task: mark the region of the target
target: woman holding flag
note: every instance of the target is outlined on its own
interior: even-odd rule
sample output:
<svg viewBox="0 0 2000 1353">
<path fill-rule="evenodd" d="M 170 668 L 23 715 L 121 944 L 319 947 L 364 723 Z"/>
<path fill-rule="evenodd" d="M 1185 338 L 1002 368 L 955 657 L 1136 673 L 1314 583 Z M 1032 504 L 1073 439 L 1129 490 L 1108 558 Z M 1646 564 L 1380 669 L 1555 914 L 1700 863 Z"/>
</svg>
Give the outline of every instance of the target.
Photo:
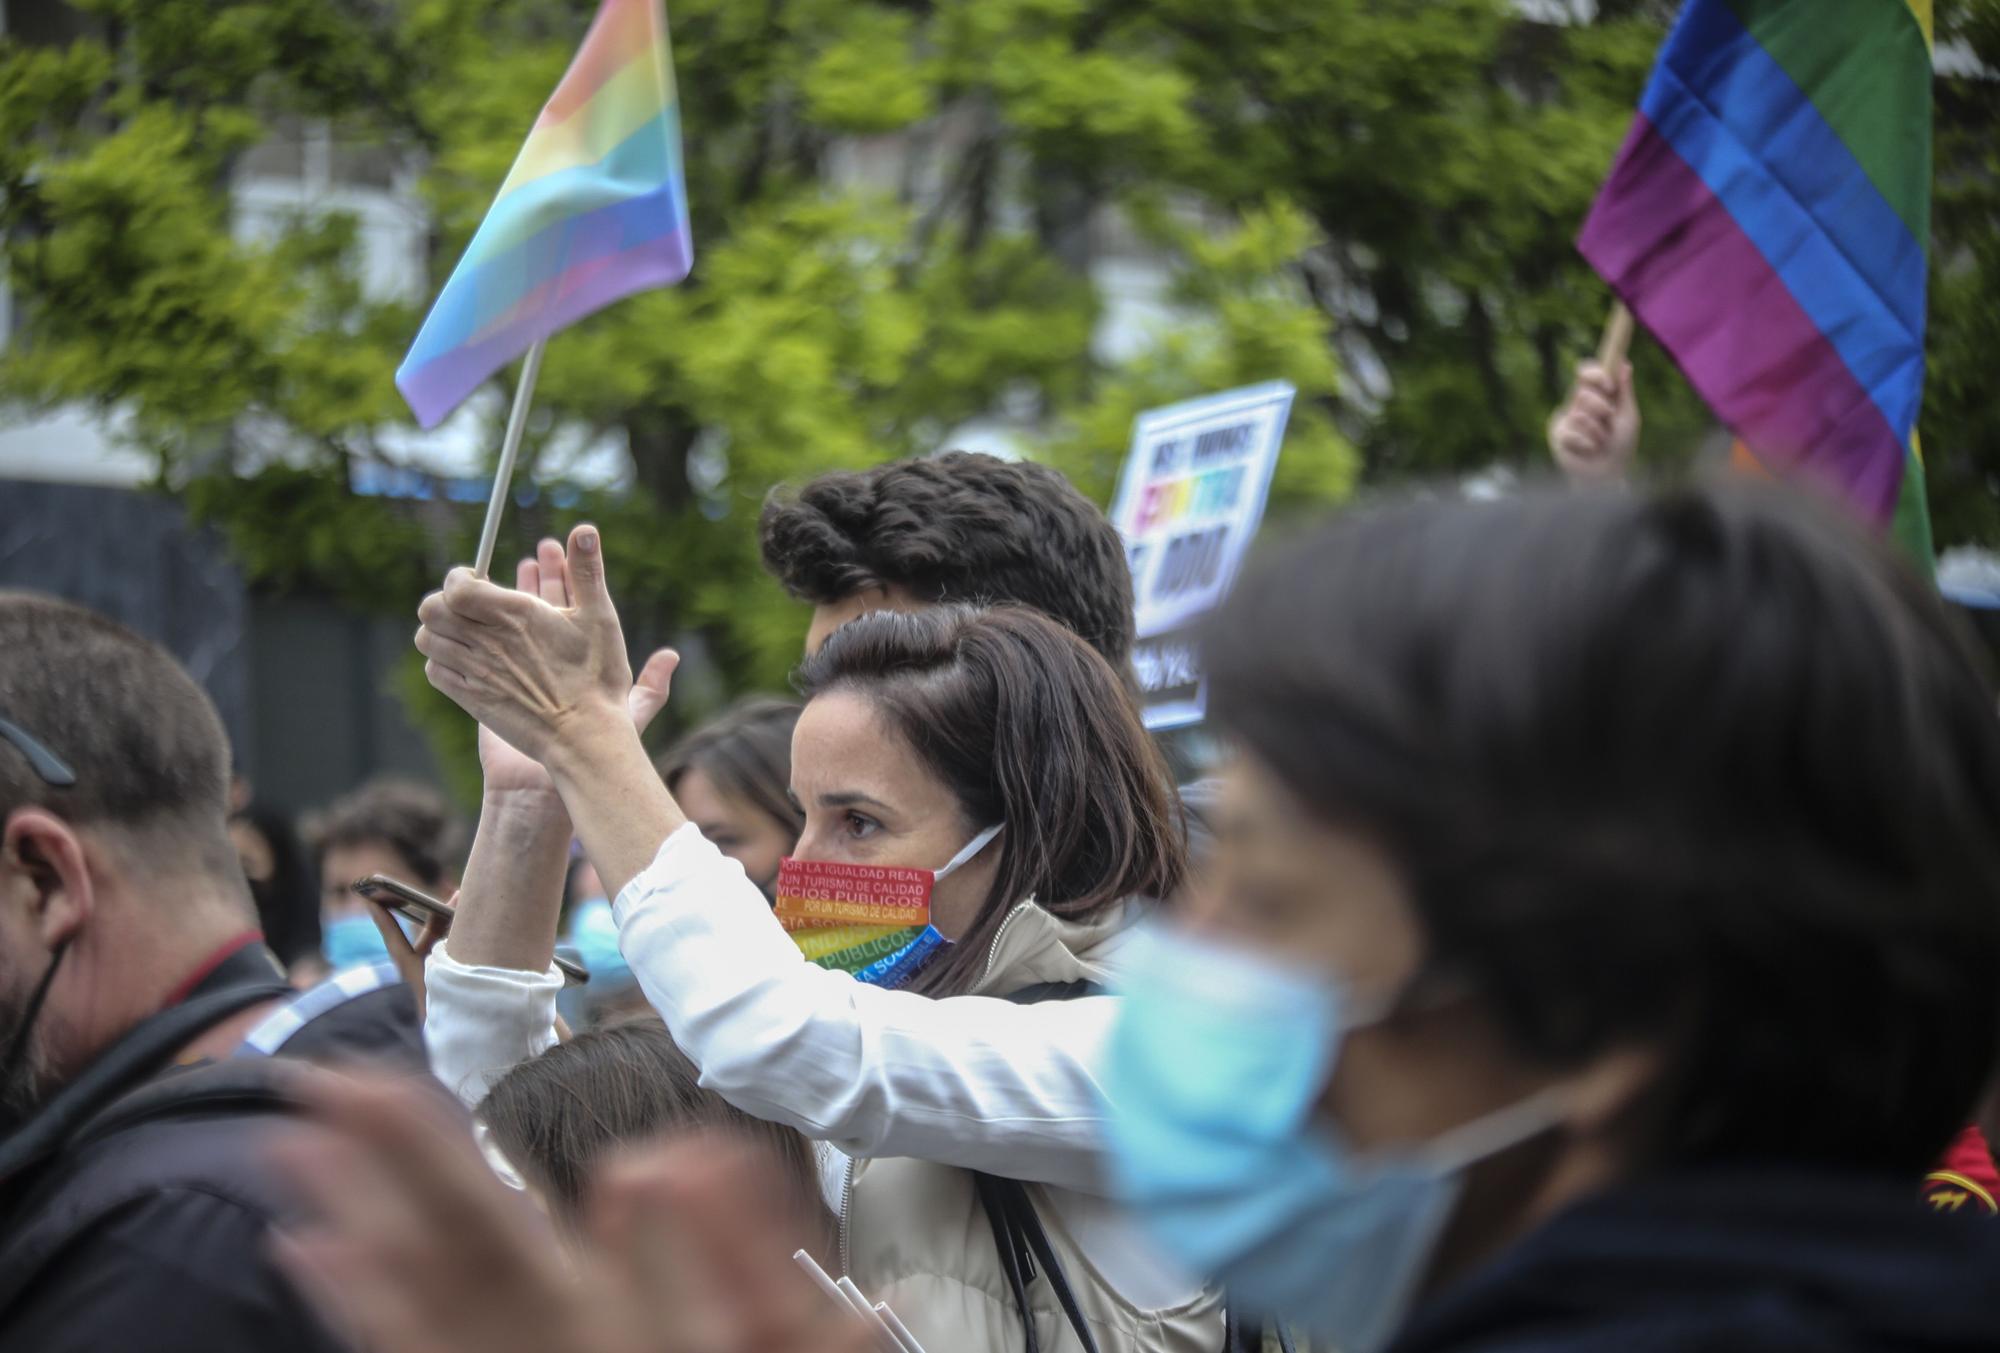
<svg viewBox="0 0 2000 1353">
<path fill-rule="evenodd" d="M 704 1083 L 742 1109 L 826 1143 L 827 1196 L 840 1215 L 842 1268 L 872 1297 L 886 1300 L 928 1348 L 1216 1349 L 1225 1337 L 1219 1294 L 1161 1264 L 1102 1190 L 1103 1099 L 1091 1064 L 1118 1003 L 1103 994 L 1134 919 L 1181 883 L 1185 847 L 1169 776 L 1111 667 L 1069 631 L 1027 610 L 948 607 L 864 616 L 835 632 L 800 672 L 806 702 L 794 738 L 791 781 L 806 827 L 777 881 L 776 912 L 741 867 L 700 835 L 648 761 L 625 705 L 632 679 L 594 528 L 579 527 L 566 556 L 550 541 L 510 592 L 458 570 L 421 608 L 429 678 L 488 728 L 489 801 L 452 936 L 430 959 L 428 1038 L 437 1072 L 470 1102 L 500 1073 L 553 1041 L 555 888 L 570 822 L 614 897 L 624 956 Z M 659 699 L 666 673 L 655 663 L 643 677 Z"/>
</svg>

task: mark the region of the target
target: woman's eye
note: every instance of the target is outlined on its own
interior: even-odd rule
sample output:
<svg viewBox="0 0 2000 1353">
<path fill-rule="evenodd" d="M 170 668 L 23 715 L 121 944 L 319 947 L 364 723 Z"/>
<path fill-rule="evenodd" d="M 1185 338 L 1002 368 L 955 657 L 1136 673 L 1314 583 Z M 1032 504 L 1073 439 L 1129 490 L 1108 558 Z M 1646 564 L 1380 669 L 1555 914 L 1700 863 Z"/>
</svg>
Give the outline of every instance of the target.
<svg viewBox="0 0 2000 1353">
<path fill-rule="evenodd" d="M 863 814 L 850 812 L 845 816 L 844 823 L 847 834 L 854 839 L 867 839 L 880 829 L 880 824 Z"/>
</svg>

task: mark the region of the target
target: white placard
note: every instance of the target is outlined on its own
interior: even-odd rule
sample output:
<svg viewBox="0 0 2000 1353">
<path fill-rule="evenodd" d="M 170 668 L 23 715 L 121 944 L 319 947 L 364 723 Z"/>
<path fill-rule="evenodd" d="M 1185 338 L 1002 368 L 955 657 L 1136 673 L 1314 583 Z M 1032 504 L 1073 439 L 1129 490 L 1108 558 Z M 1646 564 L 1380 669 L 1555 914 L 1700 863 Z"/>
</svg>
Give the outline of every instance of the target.
<svg viewBox="0 0 2000 1353">
<path fill-rule="evenodd" d="M 1295 390 L 1288 382 L 1270 382 L 1145 412 L 1139 417 L 1110 518 L 1124 537 L 1134 582 L 1138 644 L 1134 654 L 1150 728 L 1172 727 L 1200 720 L 1206 691 L 1185 627 L 1225 596 L 1260 521 Z"/>
</svg>

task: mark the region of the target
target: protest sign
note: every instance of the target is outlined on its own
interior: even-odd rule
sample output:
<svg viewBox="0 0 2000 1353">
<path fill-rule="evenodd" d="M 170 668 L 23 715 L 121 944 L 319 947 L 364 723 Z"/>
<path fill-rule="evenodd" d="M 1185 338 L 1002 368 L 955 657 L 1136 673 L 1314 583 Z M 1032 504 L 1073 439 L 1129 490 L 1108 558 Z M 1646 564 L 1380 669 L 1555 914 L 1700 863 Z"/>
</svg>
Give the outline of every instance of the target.
<svg viewBox="0 0 2000 1353">
<path fill-rule="evenodd" d="M 1286 382 L 1270 382 L 1141 413 L 1110 517 L 1124 537 L 1134 582 L 1138 642 L 1134 653 L 1149 728 L 1171 728 L 1200 721 L 1205 704 L 1205 684 L 1188 634 L 1192 622 L 1224 596 L 1260 521 L 1295 389 Z"/>
</svg>

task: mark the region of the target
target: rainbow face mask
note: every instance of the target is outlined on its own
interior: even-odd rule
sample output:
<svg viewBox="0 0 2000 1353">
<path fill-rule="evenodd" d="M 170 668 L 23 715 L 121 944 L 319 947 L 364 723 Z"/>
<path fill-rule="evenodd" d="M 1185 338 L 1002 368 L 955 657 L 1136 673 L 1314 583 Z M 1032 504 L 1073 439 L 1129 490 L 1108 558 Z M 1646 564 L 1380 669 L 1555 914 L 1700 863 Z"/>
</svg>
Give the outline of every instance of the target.
<svg viewBox="0 0 2000 1353">
<path fill-rule="evenodd" d="M 978 833 L 938 871 L 788 858 L 781 862 L 776 888 L 775 914 L 808 959 L 822 966 L 846 972 L 869 984 L 892 988 L 906 985 L 948 942 L 931 923 L 930 904 L 935 884 L 978 854 L 1005 826 L 998 823 Z"/>
</svg>

